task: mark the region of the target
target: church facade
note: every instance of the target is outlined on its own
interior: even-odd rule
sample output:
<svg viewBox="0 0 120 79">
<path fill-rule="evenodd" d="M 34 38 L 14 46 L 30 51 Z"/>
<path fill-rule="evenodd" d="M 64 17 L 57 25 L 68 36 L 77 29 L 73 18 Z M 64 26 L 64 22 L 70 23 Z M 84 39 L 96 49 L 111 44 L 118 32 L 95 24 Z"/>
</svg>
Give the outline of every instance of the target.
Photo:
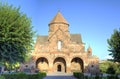
<svg viewBox="0 0 120 79">
<path fill-rule="evenodd" d="M 54 18 L 53 18 L 49 24 L 49 29 L 48 36 L 38 36 L 35 45 L 34 50 L 32 54 L 32 58 L 34 62 L 35 67 L 42 71 L 49 73 L 58 72 L 62 72 L 69 73 L 78 71 L 79 72 L 89 72 L 91 68 L 97 69 L 98 68 L 98 64 L 99 60 L 98 57 L 94 56 L 92 56 L 92 48 L 90 47 L 88 47 L 87 51 L 85 51 L 85 47 L 80 34 L 71 34 L 68 29 L 69 29 L 69 24 L 66 20 L 59 11 Z"/>
</svg>

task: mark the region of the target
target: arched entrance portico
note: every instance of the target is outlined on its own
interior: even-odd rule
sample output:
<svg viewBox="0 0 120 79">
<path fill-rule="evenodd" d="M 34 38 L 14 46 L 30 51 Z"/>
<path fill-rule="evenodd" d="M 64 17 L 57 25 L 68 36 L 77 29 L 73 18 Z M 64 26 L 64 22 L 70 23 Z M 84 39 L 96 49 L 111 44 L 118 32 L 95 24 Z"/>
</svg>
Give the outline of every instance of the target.
<svg viewBox="0 0 120 79">
<path fill-rule="evenodd" d="M 64 58 L 60 57 L 59 57 L 55 59 L 53 63 L 53 66 L 54 72 L 66 72 L 66 62 Z"/>
<path fill-rule="evenodd" d="M 48 70 L 49 65 L 48 61 L 45 57 L 41 57 L 37 59 L 36 64 L 36 69 L 37 67 L 40 71 L 44 71 L 47 72 Z"/>
<path fill-rule="evenodd" d="M 79 72 L 83 72 L 84 70 L 84 64 L 82 59 L 78 57 L 76 57 L 72 59 L 71 62 L 71 71 L 73 72 L 77 72 L 75 71 Z"/>
</svg>

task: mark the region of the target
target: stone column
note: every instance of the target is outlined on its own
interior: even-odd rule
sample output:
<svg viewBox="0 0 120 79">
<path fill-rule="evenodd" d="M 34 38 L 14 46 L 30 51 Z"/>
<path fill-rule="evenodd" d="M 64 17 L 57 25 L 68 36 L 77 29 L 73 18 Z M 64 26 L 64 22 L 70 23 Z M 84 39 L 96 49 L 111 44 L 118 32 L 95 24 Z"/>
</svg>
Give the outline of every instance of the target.
<svg viewBox="0 0 120 79">
<path fill-rule="evenodd" d="M 71 73 L 71 64 L 69 60 L 67 63 L 66 61 L 66 73 Z"/>
<path fill-rule="evenodd" d="M 70 66 L 67 66 L 66 71 L 66 73 L 71 73 L 71 69 Z"/>
<path fill-rule="evenodd" d="M 49 66 L 48 73 L 53 73 L 53 63 L 52 59 L 49 63 Z"/>
</svg>

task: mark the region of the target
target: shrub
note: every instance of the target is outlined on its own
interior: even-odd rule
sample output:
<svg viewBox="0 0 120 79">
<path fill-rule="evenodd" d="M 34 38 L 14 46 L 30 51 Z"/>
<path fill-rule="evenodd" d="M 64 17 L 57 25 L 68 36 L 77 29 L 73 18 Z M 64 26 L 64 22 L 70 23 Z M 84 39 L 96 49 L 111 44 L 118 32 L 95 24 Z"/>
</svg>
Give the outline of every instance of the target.
<svg viewBox="0 0 120 79">
<path fill-rule="evenodd" d="M 80 79 L 84 79 L 84 74 L 80 72 L 74 72 L 73 74 L 76 78 Z"/>
<path fill-rule="evenodd" d="M 6 78 L 3 79 L 44 79 L 42 78 L 46 76 L 46 73 L 44 73 L 40 72 L 42 73 L 32 74 L 28 74 L 22 73 L 10 74 L 3 74 L 1 75 Z M 2 79 L 1 77 L 0 79 Z"/>
<path fill-rule="evenodd" d="M 115 79 L 115 78 L 112 74 L 111 76 L 107 76 L 107 79 Z"/>
<path fill-rule="evenodd" d="M 111 66 L 107 69 L 106 73 L 111 74 L 115 74 L 115 68 L 114 70 L 113 66 Z"/>
<path fill-rule="evenodd" d="M 44 72 L 40 72 L 36 74 L 31 74 L 33 75 L 29 74 L 28 76 L 28 79 L 41 79 L 46 76 L 46 73 Z"/>
<path fill-rule="evenodd" d="M 5 79 L 5 77 L 0 75 L 0 79 Z"/>
<path fill-rule="evenodd" d="M 88 76 L 84 76 L 84 79 L 89 79 L 89 77 Z"/>
<path fill-rule="evenodd" d="M 120 79 L 118 76 L 119 75 L 115 75 L 115 79 Z"/>
<path fill-rule="evenodd" d="M 20 73 L 16 74 L 4 74 L 2 75 L 6 78 L 4 79 L 27 79 L 27 75 L 24 73 Z"/>
<path fill-rule="evenodd" d="M 95 76 L 95 79 L 100 79 L 100 77 L 99 76 Z"/>
<path fill-rule="evenodd" d="M 41 79 L 39 74 L 31 74 L 33 75 L 30 74 L 26 76 L 28 76 L 28 79 Z"/>
<path fill-rule="evenodd" d="M 45 72 L 41 72 L 37 74 L 41 74 L 42 77 L 45 77 L 46 75 L 46 73 Z"/>
</svg>

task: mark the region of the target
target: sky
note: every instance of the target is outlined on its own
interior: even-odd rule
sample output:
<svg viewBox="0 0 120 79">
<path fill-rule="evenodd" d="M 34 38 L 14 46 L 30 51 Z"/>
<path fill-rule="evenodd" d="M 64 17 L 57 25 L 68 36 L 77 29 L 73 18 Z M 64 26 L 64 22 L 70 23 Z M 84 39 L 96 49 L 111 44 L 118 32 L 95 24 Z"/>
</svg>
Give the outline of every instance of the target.
<svg viewBox="0 0 120 79">
<path fill-rule="evenodd" d="M 37 35 L 48 35 L 49 26 L 48 25 L 50 21 L 51 21 L 58 11 L 60 11 L 64 17 L 69 23 L 69 30 L 71 34 L 81 34 L 83 43 L 85 43 L 85 45 L 86 51 L 88 47 L 91 46 L 93 55 L 94 55 L 98 56 L 100 60 L 105 60 L 108 58 L 110 58 L 109 54 L 108 47 L 107 39 L 109 39 L 113 33 L 114 28 L 115 29 L 119 29 L 120 27 L 120 0 L 0 0 L 2 2 L 7 2 L 7 3 L 16 7 L 21 7 L 20 12 L 24 13 L 29 17 L 30 17 L 32 22 L 33 30 L 35 30 Z"/>
</svg>

